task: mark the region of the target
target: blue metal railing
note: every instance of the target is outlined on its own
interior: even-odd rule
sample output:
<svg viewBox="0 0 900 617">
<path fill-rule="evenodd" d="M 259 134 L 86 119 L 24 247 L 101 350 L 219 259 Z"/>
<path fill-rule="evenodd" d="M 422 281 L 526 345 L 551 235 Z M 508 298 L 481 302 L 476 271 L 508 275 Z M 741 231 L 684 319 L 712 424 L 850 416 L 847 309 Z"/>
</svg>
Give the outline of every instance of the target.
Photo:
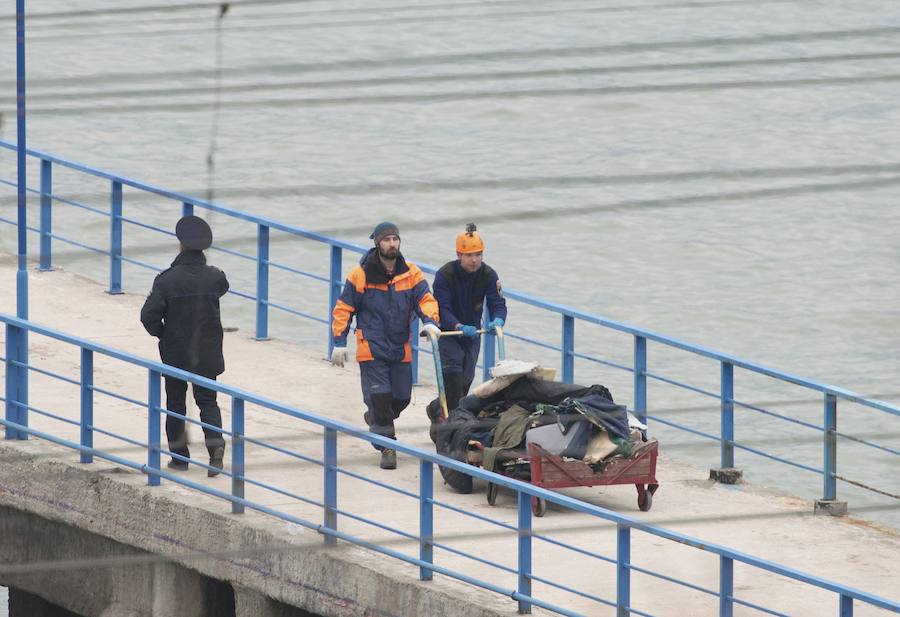
<svg viewBox="0 0 900 617">
<path fill-rule="evenodd" d="M 561 336 L 559 345 L 507 332 L 508 337 L 540 348 L 559 351 L 562 381 L 575 381 L 575 359 L 581 359 L 633 373 L 633 411 L 645 421 L 651 420 L 719 444 L 721 468 L 735 468 L 735 449 L 821 475 L 823 479 L 822 499 L 829 501 L 837 500 L 837 401 L 850 402 L 900 418 L 900 408 L 847 390 L 773 369 L 740 358 L 518 292 L 503 290 L 506 298 L 560 316 Z M 123 224 L 128 223 L 171 236 L 171 232 L 124 215 L 123 186 L 181 203 L 181 214 L 189 214 L 199 207 L 256 226 L 257 248 L 255 257 L 213 245 L 212 249 L 239 256 L 256 264 L 255 294 L 233 289 L 228 293 L 255 302 L 255 338 L 263 340 L 269 337 L 269 310 L 273 309 L 326 325 L 327 354 L 331 352 L 331 312 L 342 287 L 343 252 L 364 253 L 367 248 L 263 217 L 232 209 L 34 150 L 28 150 L 28 155 L 40 161 L 40 190 L 28 189 L 31 193 L 40 195 L 40 229 L 30 229 L 40 235 L 40 268 L 52 268 L 52 240 L 58 240 L 109 256 L 109 293 L 122 293 L 122 262 L 156 270 L 161 268 L 123 255 Z M 818 468 L 802 464 L 735 441 L 735 406 L 776 417 L 780 414 L 734 400 L 734 368 L 810 390 L 822 396 L 824 408 L 822 424 L 814 429 L 822 433 L 822 465 Z M 647 393 L 649 381 L 663 383 L 719 400 L 720 416 L 719 434 L 715 435 L 649 413 Z M 719 364 L 719 391 L 715 392 L 650 372 L 648 342 L 714 361 Z M 51 211 L 54 201 L 108 216 L 110 223 L 108 248 L 97 248 L 53 232 Z M 274 268 L 328 285 L 327 304 L 318 315 L 270 301 L 269 268 Z M 324 276 L 270 261 L 270 234 L 273 229 L 330 247 L 328 275 Z M 53 194 L 53 166 L 59 166 L 110 182 L 110 210 L 106 212 Z M 623 333 L 633 338 L 633 359 L 630 367 L 576 351 L 576 322 Z M 483 368 L 486 378 L 495 361 L 495 339 L 489 334 L 483 344 Z M 900 452 L 886 445 L 849 437 L 853 442 L 889 456 L 900 456 Z M 418 337 L 412 336 L 414 377 L 418 374 L 418 352 L 428 350 L 418 348 Z M 0 147 L 15 151 L 16 145 L 0 140 Z M 420 264 L 423 271 L 433 275 L 436 268 Z M 0 179 L 0 183 L 16 187 L 16 182 Z M 12 220 L 0 218 L 3 223 L 16 224 Z"/>
<path fill-rule="evenodd" d="M 329 545 L 340 539 L 418 566 L 420 580 L 431 580 L 435 572 L 509 597 L 517 602 L 519 613 L 529 613 L 534 605 L 566 616 L 580 614 L 534 595 L 531 584 L 535 581 L 618 610 L 618 615 L 650 615 L 632 605 L 631 572 L 638 572 L 718 598 L 720 616 L 731 616 L 735 604 L 778 615 L 778 611 L 734 596 L 734 562 L 837 594 L 839 616 L 851 617 L 856 602 L 900 613 L 900 603 L 672 531 L 399 442 L 388 439 L 335 420 L 274 401 L 234 387 L 1 313 L 6 335 L 6 379 L 4 424 L 8 437 L 35 436 L 80 452 L 84 464 L 98 457 L 147 474 L 149 486 L 158 486 L 162 479 L 229 501 L 235 514 L 249 508 L 318 532 Z M 185 380 L 231 398 L 231 430 L 220 431 L 231 438 L 231 469 L 221 472 L 232 479 L 229 493 L 162 470 L 161 455 L 176 456 L 162 448 L 160 427 L 163 415 L 172 413 L 160 406 L 160 380 L 165 376 Z M 11 352 L 24 345 L 28 333 L 77 347 L 80 351 L 80 381 L 41 369 L 42 375 L 55 377 L 80 389 L 79 442 L 69 441 L 48 430 L 38 430 L 28 425 L 29 405 L 21 400 L 19 382 L 29 370 L 38 370 Z M 122 396 L 147 410 L 146 442 L 94 427 L 94 356 L 98 354 L 147 371 L 147 403 Z M 720 561 L 718 590 L 708 589 L 650 569 L 632 565 L 632 531 L 638 531 L 715 555 Z M 517 523 L 512 525 L 435 500 L 433 481 L 435 463 L 514 491 L 517 501 Z M 391 448 L 420 461 L 420 481 L 418 494 L 374 480 L 338 466 L 338 433 Z M 615 599 L 605 598 L 532 573 L 534 568 L 532 548 L 534 539 L 616 566 Z M 514 568 L 441 543 L 434 516 L 436 506 L 488 522 L 516 536 L 518 559 Z M 532 531 L 532 501 L 536 498 L 616 525 L 616 556 L 611 557 Z M 418 533 L 395 528 L 338 508 L 338 478 L 340 473 L 418 500 Z M 248 476 L 245 463 L 247 444 L 279 449 L 323 467 L 323 500 L 301 495 Z M 323 456 L 321 460 L 246 435 L 248 424 L 245 404 L 279 413 L 306 426 L 319 426 L 323 433 Z M 377 527 L 419 544 L 416 557 L 338 529 L 341 516 Z M 315 505 L 323 511 L 321 524 L 245 497 L 244 489 L 247 482 L 298 502 Z M 435 549 L 447 551 L 517 577 L 516 589 L 435 562 Z M 141 460 L 137 461 L 94 447 L 94 431 L 142 448 Z"/>
</svg>

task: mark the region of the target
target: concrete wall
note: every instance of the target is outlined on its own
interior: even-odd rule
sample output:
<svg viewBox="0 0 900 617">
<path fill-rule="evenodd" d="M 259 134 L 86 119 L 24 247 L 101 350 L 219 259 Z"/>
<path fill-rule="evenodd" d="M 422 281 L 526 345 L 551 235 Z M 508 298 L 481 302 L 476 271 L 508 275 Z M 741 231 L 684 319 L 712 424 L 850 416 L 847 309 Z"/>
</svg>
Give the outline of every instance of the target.
<svg viewBox="0 0 900 617">
<path fill-rule="evenodd" d="M 30 592 L 85 617 L 290 617 L 324 616 L 329 617 L 492 617 L 515 614 L 514 604 L 503 598 L 444 579 L 427 583 L 416 581 L 409 567 L 344 543 L 326 549 L 319 535 L 260 515 L 230 515 L 226 503 L 182 490 L 146 487 L 144 476 L 102 463 L 85 465 L 54 460 L 61 455 L 77 461 L 71 453 L 34 439 L 28 442 L 0 442 L 0 560 L 6 563 L 54 562 L 62 569 L 40 568 L 40 572 L 5 571 L 0 567 L 0 583 Z"/>
</svg>

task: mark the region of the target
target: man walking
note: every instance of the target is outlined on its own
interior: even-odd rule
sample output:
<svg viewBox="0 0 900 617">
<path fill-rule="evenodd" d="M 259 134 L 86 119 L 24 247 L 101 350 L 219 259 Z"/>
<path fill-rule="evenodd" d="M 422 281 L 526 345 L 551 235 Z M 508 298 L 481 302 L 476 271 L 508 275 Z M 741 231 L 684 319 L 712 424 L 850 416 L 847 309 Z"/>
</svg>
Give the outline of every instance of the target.
<svg viewBox="0 0 900 617">
<path fill-rule="evenodd" d="M 420 269 L 414 264 L 405 260 L 400 251 L 401 240 L 397 226 L 388 221 L 377 225 L 370 236 L 375 245 L 349 273 L 342 293 L 333 310 L 333 349 L 331 360 L 333 365 L 343 367 L 347 357 L 346 341 L 352 317 L 356 315 L 356 358 L 359 364 L 363 396 L 368 408 L 364 418 L 372 432 L 395 439 L 394 421 L 408 405 L 411 398 L 412 380 L 410 338 L 410 324 L 414 313 L 418 314 L 426 330 L 438 333 L 438 306 Z M 396 469 L 396 451 L 376 446 L 381 452 L 380 467 L 384 469 Z"/>
<path fill-rule="evenodd" d="M 212 244 L 212 230 L 202 218 L 186 215 L 176 224 L 176 235 L 180 243 L 180 252 L 169 268 L 158 275 L 141 311 L 141 320 L 147 332 L 158 338 L 161 360 L 166 364 L 212 379 L 224 372 L 224 359 L 222 350 L 223 330 L 221 325 L 219 300 L 229 289 L 227 278 L 221 270 L 207 265 L 203 251 Z M 166 419 L 166 433 L 170 452 L 183 458 L 173 458 L 167 463 L 170 470 L 187 471 L 190 456 L 184 421 L 169 414 Z M 203 424 L 221 429 L 221 413 L 216 401 L 216 391 L 194 384 L 193 391 Z M 210 455 L 208 477 L 217 476 L 223 467 L 225 442 L 221 432 L 204 426 L 205 444 Z M 166 409 L 183 417 L 186 413 L 187 382 L 165 375 Z"/>
<path fill-rule="evenodd" d="M 439 338 L 439 348 L 448 409 L 456 409 L 460 398 L 467 394 L 473 380 L 481 341 L 476 330 L 480 329 L 484 303 L 486 302 L 490 320 L 486 328 L 502 327 L 507 317 L 507 308 L 497 273 L 483 261 L 484 243 L 474 223 L 469 223 L 463 232 L 456 236 L 456 249 L 457 259 L 443 265 L 434 277 L 434 293 L 439 305 L 442 329 L 446 331 L 460 330 L 463 336 L 444 336 Z"/>
</svg>

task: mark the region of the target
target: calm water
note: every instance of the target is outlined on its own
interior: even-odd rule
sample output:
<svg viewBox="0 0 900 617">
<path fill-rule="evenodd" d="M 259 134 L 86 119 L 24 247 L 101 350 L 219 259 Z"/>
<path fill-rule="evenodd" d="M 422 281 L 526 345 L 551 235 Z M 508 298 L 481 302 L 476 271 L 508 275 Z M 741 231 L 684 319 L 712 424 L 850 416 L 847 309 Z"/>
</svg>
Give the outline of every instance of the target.
<svg viewBox="0 0 900 617">
<path fill-rule="evenodd" d="M 34 19 L 29 23 L 29 146 L 203 197 L 207 188 L 206 153 L 216 132 L 214 195 L 224 203 L 363 244 L 375 222 L 388 218 L 400 224 L 405 255 L 437 266 L 451 256 L 453 235 L 469 220 L 477 221 L 487 240 L 487 257 L 506 286 L 895 402 L 900 401 L 900 342 L 897 267 L 900 258 L 899 159 L 900 5 L 886 0 L 741 2 L 454 2 L 418 4 L 376 0 L 232 6 L 222 22 L 222 105 L 215 132 L 216 13 L 209 9 Z M 819 435 L 740 412 L 737 438 L 747 443 L 819 465 Z M 802 391 L 757 380 L 737 373 L 737 398 L 758 404 L 788 400 L 772 409 L 819 423 L 822 403 Z M 716 433 L 715 401 L 654 383 L 649 400 L 658 414 Z M 842 446 L 841 472 L 898 494 L 895 457 Z M 651 371 L 716 389 L 719 367 L 651 346 Z M 737 454 L 754 482 L 777 481 L 812 499 L 820 490 L 820 479 L 801 470 L 789 473 L 745 452 Z M 841 429 L 899 447 L 898 419 L 843 406 Z M 322 312 L 322 288 L 273 273 L 273 300 Z M 274 235 L 273 260 L 326 274 L 325 251 Z M 581 350 L 627 362 L 632 341 L 578 326 Z M 557 343 L 559 323 L 513 305 L 511 330 Z M 127 255 L 163 264 L 173 248 L 133 227 L 126 231 Z M 171 226 L 177 207 L 126 194 L 126 216 Z M 76 198 L 105 208 L 107 187 L 57 171 L 54 184 Z M 103 220 L 74 219 L 60 207 L 54 215 L 59 230 L 102 245 L 107 235 Z M 576 367 L 576 380 L 605 382 L 626 403 L 630 398 L 630 375 L 584 363 Z M 1 55 L 3 138 L 14 139 L 14 56 Z M 253 253 L 255 229 L 213 215 L 212 222 L 225 247 Z M 667 450 L 707 466 L 716 462 L 715 451 L 656 426 Z M 273 318 L 272 334 L 320 345 L 325 332 L 293 319 Z M 57 243 L 59 264 L 105 279 L 105 263 Z M 838 490 L 856 506 L 871 506 L 868 515 L 900 525 L 892 505 L 841 485 Z M 139 2 L 30 2 L 33 13 L 139 6 Z M 213 256 L 246 292 L 252 292 L 252 270 L 235 257 Z M 236 297 L 225 307 L 235 324 L 249 329 L 253 307 Z M 126 287 L 137 292 L 149 287 L 150 273 L 126 266 Z M 512 355 L 553 360 L 532 349 L 510 344 Z M 14 155 L 1 155 L 3 178 L 14 179 Z M 13 21 L 4 19 L 3 48 L 13 50 Z M 15 217 L 12 189 L 2 196 L 3 216 Z M 3 226 L 3 249 L 14 250 L 15 234 Z"/>
</svg>

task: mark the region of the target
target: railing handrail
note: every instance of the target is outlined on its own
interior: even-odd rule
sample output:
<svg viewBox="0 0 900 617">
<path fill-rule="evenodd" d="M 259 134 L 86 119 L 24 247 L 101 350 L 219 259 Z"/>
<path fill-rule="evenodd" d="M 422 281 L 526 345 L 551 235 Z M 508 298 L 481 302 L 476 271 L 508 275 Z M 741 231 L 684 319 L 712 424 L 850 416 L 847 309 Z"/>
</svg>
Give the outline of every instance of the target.
<svg viewBox="0 0 900 617">
<path fill-rule="evenodd" d="M 672 541 L 690 546 L 782 576 L 865 602 L 877 607 L 900 612 L 900 603 L 863 591 L 713 543 L 704 541 L 623 515 L 570 497 L 492 472 L 434 453 L 357 428 L 351 425 L 259 396 L 244 390 L 123 351 L 6 314 L 0 313 L 0 320 L 8 325 L 48 337 L 154 371 L 194 383 L 286 415 L 399 451 L 415 458 L 465 473 L 482 480 L 506 487 L 514 491 L 556 503 L 560 506 Z M 11 423 L 20 431 L 39 433 L 28 427 Z M 117 460 L 100 449 L 91 447 L 92 451 L 102 453 L 107 460 Z M 255 508 L 258 504 L 243 498 L 244 503 Z M 230 500 L 232 496 L 217 491 L 223 497 Z M 165 473 L 170 479 L 182 481 Z M 194 488 L 207 489 L 197 484 Z"/>
<path fill-rule="evenodd" d="M 562 315 L 636 336 L 763 375 L 891 414 L 900 417 L 900 407 L 842 388 L 762 365 L 730 354 L 687 342 L 611 319 L 505 288 L 504 295 L 511 299 Z M 321 234 L 293 225 L 282 223 L 270 218 L 251 214 L 204 200 L 79 163 L 38 150 L 26 149 L 26 154 L 76 170 L 184 203 L 189 203 L 212 211 L 326 244 L 364 254 L 369 248 Z M 436 267 L 416 262 L 421 269 L 430 274 L 436 273 Z M 16 144 L 0 139 L 0 146 L 9 150 L 17 150 Z"/>
</svg>

